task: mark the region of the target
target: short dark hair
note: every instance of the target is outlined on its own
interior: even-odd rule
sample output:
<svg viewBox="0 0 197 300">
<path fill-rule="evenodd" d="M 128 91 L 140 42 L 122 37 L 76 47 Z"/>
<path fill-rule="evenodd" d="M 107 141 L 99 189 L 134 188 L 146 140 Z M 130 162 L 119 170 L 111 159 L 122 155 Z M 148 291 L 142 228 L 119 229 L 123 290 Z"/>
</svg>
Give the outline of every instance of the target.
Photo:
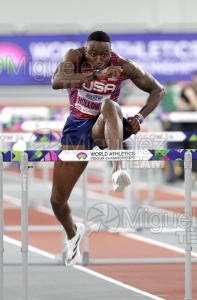
<svg viewBox="0 0 197 300">
<path fill-rule="evenodd" d="M 108 34 L 102 31 L 96 31 L 94 32 L 93 32 L 89 35 L 88 40 L 88 42 L 93 41 L 107 42 L 111 43 L 111 40 Z"/>
</svg>

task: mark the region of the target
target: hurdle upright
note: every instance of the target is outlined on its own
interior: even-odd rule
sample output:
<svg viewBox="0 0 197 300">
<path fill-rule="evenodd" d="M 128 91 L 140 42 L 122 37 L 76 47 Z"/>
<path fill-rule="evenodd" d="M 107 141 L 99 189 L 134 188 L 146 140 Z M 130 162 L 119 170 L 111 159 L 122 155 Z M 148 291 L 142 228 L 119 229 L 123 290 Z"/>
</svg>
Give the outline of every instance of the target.
<svg viewBox="0 0 197 300">
<path fill-rule="evenodd" d="M 20 162 L 21 178 L 21 242 L 22 262 L 22 286 L 23 284 L 22 293 L 22 300 L 27 300 L 28 298 L 28 178 L 27 174 L 28 168 L 28 157 L 27 153 L 22 153 Z"/>
<path fill-rule="evenodd" d="M 4 244 L 3 240 L 4 228 L 4 222 L 3 205 L 3 157 L 1 153 L 0 154 L 0 300 L 3 300 L 4 293 L 3 292 L 4 279 L 3 276 L 3 260 Z"/>
<path fill-rule="evenodd" d="M 191 189 L 192 191 L 191 182 L 192 158 L 192 155 L 190 151 L 185 152 L 184 161 L 185 181 L 185 212 L 189 217 L 190 218 L 188 224 L 189 225 L 185 227 L 185 300 L 192 300 L 192 269 L 191 256 L 192 246 L 191 242 L 192 222 L 192 206 Z"/>
</svg>

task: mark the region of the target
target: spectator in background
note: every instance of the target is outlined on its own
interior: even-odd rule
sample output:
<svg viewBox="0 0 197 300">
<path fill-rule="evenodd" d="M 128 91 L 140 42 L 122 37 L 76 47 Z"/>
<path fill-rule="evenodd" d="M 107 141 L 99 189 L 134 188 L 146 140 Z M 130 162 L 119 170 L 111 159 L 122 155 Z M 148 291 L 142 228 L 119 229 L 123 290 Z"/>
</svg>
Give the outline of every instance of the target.
<svg viewBox="0 0 197 300">
<path fill-rule="evenodd" d="M 175 82 L 169 82 L 166 86 L 166 92 L 163 100 L 161 103 L 162 112 L 172 112 L 177 111 L 177 101 L 179 97 L 180 93 L 180 90 Z M 175 171 L 176 163 L 175 161 L 170 161 L 168 162 L 167 173 L 167 180 L 166 178 L 167 183 L 172 183 L 176 181 L 177 179 L 177 175 Z M 179 131 L 180 129 L 180 124 L 178 123 L 167 121 L 163 121 L 162 124 L 164 130 L 169 131 Z M 167 144 L 167 148 L 171 149 L 180 148 L 181 144 L 177 142 L 168 142 Z"/>
<path fill-rule="evenodd" d="M 197 111 L 197 69 L 192 75 L 192 79 L 190 83 L 183 87 L 180 97 L 181 97 L 180 101 L 178 104 L 178 110 L 181 111 Z M 188 125 L 187 125 L 188 127 L 192 128 L 194 128 Z M 187 123 L 185 124 L 189 124 L 191 123 Z M 195 122 L 195 124 L 194 127 L 196 124 Z"/>
<path fill-rule="evenodd" d="M 182 90 L 180 96 L 180 100 L 178 104 L 178 110 L 181 111 L 188 112 L 192 112 L 197 111 L 197 70 L 193 72 L 191 82 L 185 85 Z M 196 131 L 197 122 L 185 122 L 180 124 L 180 130 L 183 131 Z M 182 148 L 186 149 L 193 148 L 197 149 L 197 142 L 185 141 L 182 144 Z M 197 161 L 193 161 L 192 166 L 193 176 L 193 180 L 197 178 Z M 189 121 L 189 117 L 188 115 L 188 119 Z"/>
</svg>

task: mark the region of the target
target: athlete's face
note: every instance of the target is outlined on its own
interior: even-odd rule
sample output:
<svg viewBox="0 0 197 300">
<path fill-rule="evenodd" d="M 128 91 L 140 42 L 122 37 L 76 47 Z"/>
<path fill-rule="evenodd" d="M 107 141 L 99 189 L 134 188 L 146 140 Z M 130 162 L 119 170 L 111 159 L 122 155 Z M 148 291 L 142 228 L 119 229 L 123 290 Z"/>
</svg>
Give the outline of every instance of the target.
<svg viewBox="0 0 197 300">
<path fill-rule="evenodd" d="M 108 42 L 90 41 L 89 43 L 88 41 L 87 48 L 86 57 L 88 61 L 91 65 L 93 69 L 102 69 L 106 68 L 109 64 L 110 59 L 111 55 L 111 44 Z"/>
</svg>

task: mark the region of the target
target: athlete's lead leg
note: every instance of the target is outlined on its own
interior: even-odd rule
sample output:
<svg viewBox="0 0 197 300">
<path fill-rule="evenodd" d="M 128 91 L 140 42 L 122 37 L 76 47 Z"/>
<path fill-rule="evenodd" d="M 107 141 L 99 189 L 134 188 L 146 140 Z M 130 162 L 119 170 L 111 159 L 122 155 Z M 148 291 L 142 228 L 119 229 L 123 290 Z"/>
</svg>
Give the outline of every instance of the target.
<svg viewBox="0 0 197 300">
<path fill-rule="evenodd" d="M 104 144 L 111 150 L 121 150 L 123 141 L 123 126 L 122 121 L 123 117 L 122 112 L 118 104 L 107 98 L 103 103 L 101 109 L 101 115 L 98 119 L 93 128 L 92 134 L 94 140 L 96 144 L 103 146 Z M 130 177 L 127 172 L 122 170 L 122 161 L 113 161 L 113 173 L 112 178 L 114 190 L 118 192 L 122 192 L 125 188 L 127 186 L 131 183 Z"/>
</svg>

